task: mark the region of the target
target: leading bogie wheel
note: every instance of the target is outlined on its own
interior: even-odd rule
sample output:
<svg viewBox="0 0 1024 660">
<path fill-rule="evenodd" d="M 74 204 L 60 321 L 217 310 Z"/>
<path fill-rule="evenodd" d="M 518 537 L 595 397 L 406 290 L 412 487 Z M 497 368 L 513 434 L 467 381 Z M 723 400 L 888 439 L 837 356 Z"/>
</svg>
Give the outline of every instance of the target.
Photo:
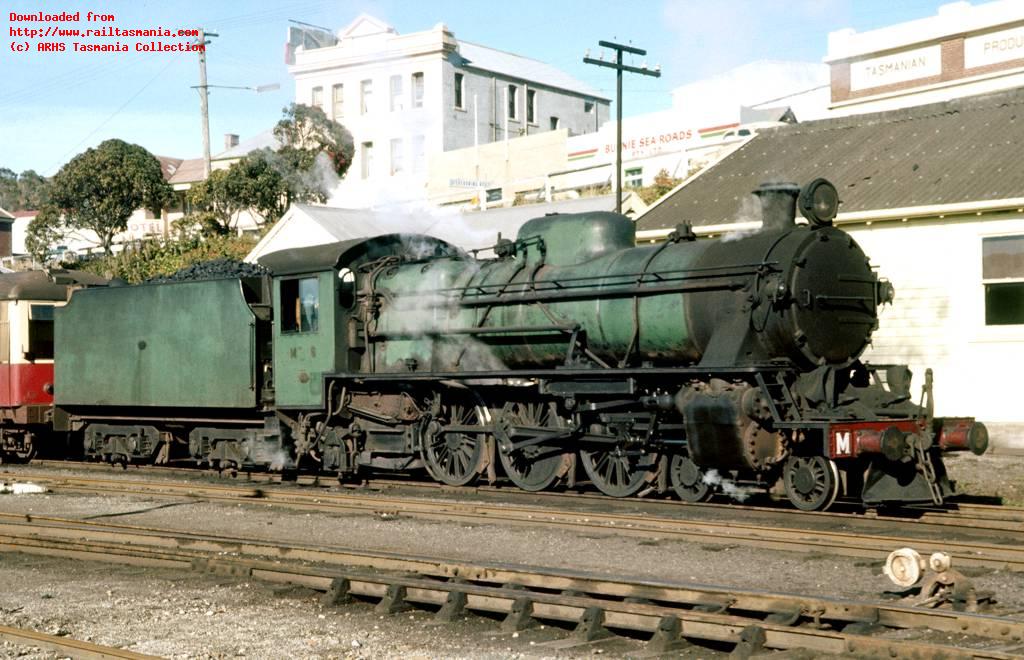
<svg viewBox="0 0 1024 660">
<path fill-rule="evenodd" d="M 791 503 L 799 509 L 807 511 L 824 511 L 832 505 L 837 497 L 840 483 L 838 469 L 834 461 L 824 456 L 789 456 L 784 469 L 784 484 L 786 494 Z"/>
<path fill-rule="evenodd" d="M 530 444 L 518 449 L 509 448 L 518 439 L 509 433 L 513 427 L 538 428 L 556 430 L 565 427 L 565 421 L 558 415 L 555 402 L 507 402 L 501 411 L 496 426 L 496 433 L 501 434 L 498 439 L 498 455 L 505 473 L 516 486 L 526 491 L 540 491 L 550 487 L 568 472 L 571 465 L 571 454 L 565 452 L 561 445 L 556 443 L 547 444 L 541 443 Z"/>
<path fill-rule="evenodd" d="M 676 495 L 685 502 L 697 503 L 710 499 L 712 492 L 711 486 L 705 478 L 705 472 L 699 467 L 687 456 L 679 454 L 673 454 L 669 462 L 669 481 Z"/>
<path fill-rule="evenodd" d="M 486 422 L 486 410 L 470 401 L 455 401 L 442 404 L 439 422 L 441 426 L 424 441 L 423 456 L 429 473 L 436 479 L 448 485 L 457 486 L 465 485 L 476 479 L 486 465 L 488 443 L 485 433 L 465 432 L 444 432 L 445 426 L 483 426 Z"/>
</svg>

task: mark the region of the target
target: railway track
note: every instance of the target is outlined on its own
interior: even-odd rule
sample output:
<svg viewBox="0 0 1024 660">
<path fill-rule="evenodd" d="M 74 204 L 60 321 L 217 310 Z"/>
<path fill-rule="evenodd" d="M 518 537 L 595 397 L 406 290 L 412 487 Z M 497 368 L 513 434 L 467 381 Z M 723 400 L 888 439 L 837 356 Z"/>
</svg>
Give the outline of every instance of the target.
<svg viewBox="0 0 1024 660">
<path fill-rule="evenodd" d="M 309 587 L 324 592 L 323 602 L 339 605 L 353 598 L 374 600 L 379 613 L 395 613 L 414 606 L 435 610 L 438 619 L 447 622 L 471 612 L 501 618 L 500 631 L 511 634 L 542 621 L 565 625 L 565 637 L 548 643 L 553 649 L 592 643 L 615 633 L 644 638 L 649 652 L 662 653 L 696 641 L 729 646 L 742 656 L 770 649 L 805 649 L 813 652 L 879 657 L 1012 658 L 1024 651 L 1024 620 L 980 614 L 742 590 L 664 581 L 656 581 L 526 566 L 446 561 L 442 558 L 355 550 L 334 546 L 270 543 L 256 539 L 188 533 L 174 530 L 62 519 L 5 516 L 0 522 L 0 550 L 119 564 L 195 570 Z"/>
<path fill-rule="evenodd" d="M 726 504 L 719 507 L 730 515 L 727 521 L 712 516 L 686 517 L 692 511 L 706 512 L 718 510 L 659 502 L 649 510 L 609 510 L 612 506 L 580 510 L 542 504 L 511 504 L 507 502 L 466 501 L 443 497 L 443 490 L 432 498 L 363 492 L 242 485 L 173 480 L 140 480 L 117 474 L 104 477 L 55 476 L 19 470 L 15 473 L 60 492 L 94 495 L 127 494 L 153 498 L 194 499 L 217 503 L 243 503 L 331 513 L 389 515 L 478 524 L 525 525 L 561 529 L 581 533 L 668 539 L 830 554 L 881 560 L 888 550 L 911 545 L 924 554 L 941 551 L 950 554 L 957 567 L 974 566 L 1024 572 L 1024 525 L 1014 521 L 1008 511 L 985 518 L 972 518 L 962 514 L 935 513 L 928 519 L 878 519 L 848 514 L 785 512 L 771 525 L 758 522 L 762 510 L 748 511 L 748 520 L 736 519 L 740 511 Z M 607 506 L 619 501 L 596 495 L 596 501 Z M 550 504 L 564 504 L 564 499 L 550 498 Z"/>
<path fill-rule="evenodd" d="M 62 657 L 71 657 L 81 660 L 157 660 L 157 656 L 152 656 L 114 647 L 97 645 L 93 643 L 31 630 L 0 625 L 0 638 L 13 644 L 29 647 L 35 647 L 50 651 Z"/>
</svg>

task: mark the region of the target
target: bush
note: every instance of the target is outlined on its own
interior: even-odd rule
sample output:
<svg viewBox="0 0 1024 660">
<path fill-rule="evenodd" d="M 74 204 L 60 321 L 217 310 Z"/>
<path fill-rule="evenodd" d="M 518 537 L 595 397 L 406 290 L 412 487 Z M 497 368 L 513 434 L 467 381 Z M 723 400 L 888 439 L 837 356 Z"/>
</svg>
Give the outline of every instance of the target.
<svg viewBox="0 0 1024 660">
<path fill-rule="evenodd" d="M 117 254 L 67 265 L 74 268 L 91 272 L 104 276 L 120 278 L 130 283 L 138 283 L 154 277 L 168 276 L 183 268 L 198 263 L 221 258 L 242 260 L 256 244 L 256 238 L 249 236 L 215 235 L 198 238 L 189 238 L 171 242 L 146 242 L 135 248 L 128 248 Z"/>
</svg>

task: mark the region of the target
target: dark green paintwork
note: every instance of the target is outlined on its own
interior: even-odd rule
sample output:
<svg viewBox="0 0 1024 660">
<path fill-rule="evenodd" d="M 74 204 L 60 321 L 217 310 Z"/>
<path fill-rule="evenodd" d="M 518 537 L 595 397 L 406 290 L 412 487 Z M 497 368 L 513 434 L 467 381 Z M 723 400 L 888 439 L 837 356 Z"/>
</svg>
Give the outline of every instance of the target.
<svg viewBox="0 0 1024 660">
<path fill-rule="evenodd" d="M 323 401 L 323 373 L 336 370 L 339 345 L 344 340 L 343 333 L 335 331 L 339 326 L 337 317 L 336 270 L 316 273 L 273 278 L 273 297 L 275 313 L 274 330 L 274 355 L 275 399 L 279 407 L 320 407 Z M 286 280 L 315 277 L 319 284 L 318 328 L 314 331 L 304 332 L 282 332 L 281 291 L 281 282 Z"/>
<path fill-rule="evenodd" d="M 562 362 L 566 358 L 570 334 L 544 331 L 557 325 L 581 327 L 586 333 L 588 349 L 613 364 L 626 355 L 634 334 L 634 304 L 638 305 L 638 341 L 631 354 L 649 359 L 688 362 L 699 359 L 699 352 L 692 343 L 686 317 L 686 296 L 676 292 L 639 298 L 607 296 L 606 291 L 635 284 L 635 275 L 641 271 L 658 272 L 691 268 L 703 252 L 703 246 L 695 243 L 633 248 L 633 222 L 622 216 L 606 213 L 574 216 L 547 216 L 527 222 L 519 231 L 520 249 L 514 258 L 485 263 L 448 260 L 402 266 L 382 276 L 376 285 L 387 291 L 389 301 L 381 310 L 377 330 L 391 338 L 377 343 L 375 365 L 379 371 L 405 371 L 405 359 L 415 358 L 418 369 L 443 371 L 491 369 Z M 578 278 L 590 278 L 585 299 L 534 304 L 515 304 L 516 294 L 507 295 L 508 304 L 493 307 L 462 307 L 457 294 L 441 290 L 490 284 L 528 282 L 531 278 L 537 283 L 568 282 Z M 539 331 L 480 335 L 476 339 L 449 331 L 475 327 L 530 327 Z M 544 249 L 532 239 L 543 238 Z"/>
<path fill-rule="evenodd" d="M 227 279 L 167 284 L 76 290 L 69 305 L 56 311 L 55 349 L 61 357 L 55 373 L 55 400 L 58 406 L 86 405 L 209 408 L 255 408 L 255 317 L 246 303 L 238 280 Z"/>
</svg>

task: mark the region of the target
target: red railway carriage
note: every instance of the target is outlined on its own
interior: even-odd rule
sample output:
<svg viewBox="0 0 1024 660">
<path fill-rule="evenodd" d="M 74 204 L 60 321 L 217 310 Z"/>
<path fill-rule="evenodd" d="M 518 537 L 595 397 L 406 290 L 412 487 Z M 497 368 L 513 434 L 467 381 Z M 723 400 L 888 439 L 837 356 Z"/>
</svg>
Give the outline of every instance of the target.
<svg viewBox="0 0 1024 660">
<path fill-rule="evenodd" d="M 7 460 L 28 460 L 35 452 L 35 437 L 49 432 L 52 419 L 54 371 L 54 308 L 66 304 L 72 290 L 82 286 L 104 284 L 105 280 L 92 274 L 76 271 L 29 271 L 0 274 L 0 458 Z"/>
</svg>

